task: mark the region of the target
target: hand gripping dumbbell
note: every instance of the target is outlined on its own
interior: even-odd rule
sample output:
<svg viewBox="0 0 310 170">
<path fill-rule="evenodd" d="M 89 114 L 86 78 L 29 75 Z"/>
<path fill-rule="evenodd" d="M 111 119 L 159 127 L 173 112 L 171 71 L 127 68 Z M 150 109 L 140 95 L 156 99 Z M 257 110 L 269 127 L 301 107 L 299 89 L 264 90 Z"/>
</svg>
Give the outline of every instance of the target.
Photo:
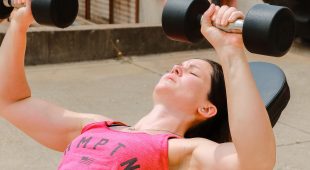
<svg viewBox="0 0 310 170">
<path fill-rule="evenodd" d="M 258 54 L 274 56 L 283 56 L 289 49 L 292 44 L 295 34 L 295 20 L 292 12 L 288 8 L 266 4 L 257 4 L 250 9 L 246 15 L 244 20 L 238 20 L 224 28 L 219 28 L 225 31 L 230 32 L 242 33 L 243 40 L 244 44 L 248 51 Z M 167 0 L 166 4 L 163 10 L 162 17 L 162 26 L 164 31 L 169 38 L 177 41 L 194 43 L 202 39 L 203 37 L 200 30 L 201 25 L 200 24 L 203 13 L 209 8 L 210 4 L 208 0 Z"/>
<path fill-rule="evenodd" d="M 34 18 L 39 24 L 46 25 L 54 26 L 58 27 L 63 28 L 67 27 L 72 24 L 77 16 L 79 7 L 78 0 L 33 0 L 31 1 L 31 5 L 32 13 Z M 4 19 L 9 17 L 14 8 L 17 8 L 21 6 L 15 6 L 11 2 L 11 0 L 0 0 L 0 19 Z"/>
</svg>

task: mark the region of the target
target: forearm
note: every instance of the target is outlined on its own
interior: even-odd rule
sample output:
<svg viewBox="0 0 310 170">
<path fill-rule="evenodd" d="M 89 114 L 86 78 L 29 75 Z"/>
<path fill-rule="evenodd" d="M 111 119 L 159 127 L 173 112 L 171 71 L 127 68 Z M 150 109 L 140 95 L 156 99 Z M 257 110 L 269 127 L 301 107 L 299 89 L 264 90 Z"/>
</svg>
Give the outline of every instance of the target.
<svg viewBox="0 0 310 170">
<path fill-rule="evenodd" d="M 250 70 L 249 64 L 243 51 L 238 51 L 235 53 L 231 53 L 226 51 L 226 53 L 219 54 L 224 73 L 227 92 L 228 105 L 229 119 L 229 123 L 233 142 L 235 146 L 242 164 L 247 168 L 254 168 L 254 165 L 261 166 L 273 166 L 275 158 L 275 141 L 272 129 L 265 106 L 256 87 L 255 82 Z"/>
<path fill-rule="evenodd" d="M 12 21 L 3 40 L 2 44 L 0 48 L 0 81 L 1 79 L 0 88 L 0 108 L 4 107 L 6 104 L 26 98 L 30 96 L 30 90 L 26 78 L 24 68 L 24 61 L 26 46 L 26 32 L 28 27 L 24 27 L 20 26 L 16 21 Z"/>
</svg>

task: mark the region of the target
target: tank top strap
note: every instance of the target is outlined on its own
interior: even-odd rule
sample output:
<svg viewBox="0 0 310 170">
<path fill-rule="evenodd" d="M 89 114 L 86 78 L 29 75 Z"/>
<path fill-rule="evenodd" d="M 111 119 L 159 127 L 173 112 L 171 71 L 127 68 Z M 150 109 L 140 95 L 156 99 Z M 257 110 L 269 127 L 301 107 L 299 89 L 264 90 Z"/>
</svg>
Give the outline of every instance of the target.
<svg viewBox="0 0 310 170">
<path fill-rule="evenodd" d="M 100 128 L 102 128 L 107 129 L 108 127 L 115 126 L 129 126 L 121 122 L 115 121 L 103 121 L 101 122 L 95 122 L 88 124 L 82 128 L 81 134 L 91 129 Z"/>
<path fill-rule="evenodd" d="M 117 121 L 105 121 L 105 123 L 107 127 L 116 126 L 129 126 L 121 122 Z"/>
</svg>

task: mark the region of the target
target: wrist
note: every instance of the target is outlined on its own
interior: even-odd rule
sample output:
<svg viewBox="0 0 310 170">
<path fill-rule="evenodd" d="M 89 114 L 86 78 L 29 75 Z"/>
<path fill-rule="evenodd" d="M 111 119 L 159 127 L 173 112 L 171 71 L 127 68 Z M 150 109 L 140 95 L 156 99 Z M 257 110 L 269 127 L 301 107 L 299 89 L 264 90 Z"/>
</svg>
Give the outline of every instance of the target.
<svg viewBox="0 0 310 170">
<path fill-rule="evenodd" d="M 11 20 L 10 27 L 12 27 L 16 30 L 20 32 L 25 33 L 27 32 L 30 25 L 31 24 L 22 23 L 15 20 Z"/>
<path fill-rule="evenodd" d="M 233 63 L 247 62 L 247 58 L 245 54 L 244 48 L 239 48 L 227 46 L 225 47 L 223 47 L 217 50 L 216 51 L 217 54 L 221 64 L 224 65 L 231 66 L 235 64 Z"/>
<path fill-rule="evenodd" d="M 215 48 L 217 54 L 220 59 L 229 58 L 233 59 L 234 58 L 245 57 L 245 51 L 243 47 L 244 46 L 239 46 L 230 45 L 226 46 L 222 46 L 217 48 Z"/>
</svg>

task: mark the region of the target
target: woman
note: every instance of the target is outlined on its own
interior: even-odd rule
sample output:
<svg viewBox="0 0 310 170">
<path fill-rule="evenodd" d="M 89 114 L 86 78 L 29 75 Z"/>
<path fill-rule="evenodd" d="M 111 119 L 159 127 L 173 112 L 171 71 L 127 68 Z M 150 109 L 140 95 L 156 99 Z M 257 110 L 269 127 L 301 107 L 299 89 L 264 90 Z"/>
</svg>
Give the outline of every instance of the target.
<svg viewBox="0 0 310 170">
<path fill-rule="evenodd" d="M 187 130 L 213 118 L 225 109 L 225 101 L 222 108 L 220 100 L 209 99 L 211 94 L 221 86 L 221 69 L 214 69 L 216 64 L 197 59 L 189 60 L 174 66 L 170 73 L 165 74 L 158 83 L 153 91 L 154 107 L 150 112 L 133 126 L 129 127 L 119 122 L 114 122 L 110 119 L 100 115 L 76 113 L 32 97 L 24 72 L 24 61 L 26 42 L 26 33 L 29 26 L 33 21 L 30 6 L 31 1 L 26 1 L 26 7 L 18 9 L 13 17 L 0 49 L 0 112 L 1 116 L 23 131 L 38 142 L 50 148 L 64 153 L 59 169 L 192 169 L 260 169 L 272 169 L 275 163 L 275 140 L 267 113 L 264 105 L 255 86 L 244 51 L 242 40 L 240 35 L 222 32 L 210 23 L 223 26 L 238 19 L 243 18 L 243 14 L 234 8 L 211 6 L 203 16 L 201 31 L 206 38 L 214 47 L 223 68 L 227 93 L 228 115 L 232 142 L 219 143 L 203 138 L 183 138 Z M 225 90 L 222 90 L 222 97 L 225 98 Z"/>
</svg>

